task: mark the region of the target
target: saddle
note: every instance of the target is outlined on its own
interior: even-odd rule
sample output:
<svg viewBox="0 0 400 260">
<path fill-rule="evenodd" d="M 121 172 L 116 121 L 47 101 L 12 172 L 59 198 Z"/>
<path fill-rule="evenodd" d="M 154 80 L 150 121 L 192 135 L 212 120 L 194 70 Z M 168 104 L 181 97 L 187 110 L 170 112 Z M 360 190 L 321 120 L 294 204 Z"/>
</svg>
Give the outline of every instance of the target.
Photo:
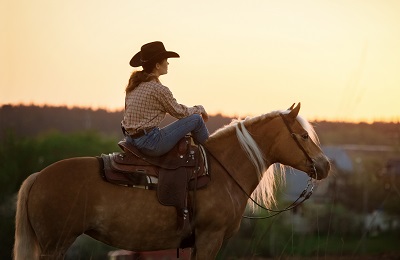
<svg viewBox="0 0 400 260">
<path fill-rule="evenodd" d="M 174 148 L 165 155 L 158 157 L 152 157 L 144 155 L 135 147 L 124 140 L 117 143 L 124 152 L 116 152 L 108 155 L 104 154 L 101 155 L 104 166 L 103 178 L 110 183 L 132 187 L 156 190 L 158 199 L 161 204 L 167 206 L 173 206 L 176 208 L 178 220 L 177 229 L 181 231 L 190 224 L 189 218 L 193 211 L 188 194 L 188 190 L 194 190 L 202 188 L 206 186 L 210 180 L 207 169 L 207 160 L 201 152 L 199 147 L 191 144 L 191 138 L 188 135 L 180 140 Z"/>
</svg>

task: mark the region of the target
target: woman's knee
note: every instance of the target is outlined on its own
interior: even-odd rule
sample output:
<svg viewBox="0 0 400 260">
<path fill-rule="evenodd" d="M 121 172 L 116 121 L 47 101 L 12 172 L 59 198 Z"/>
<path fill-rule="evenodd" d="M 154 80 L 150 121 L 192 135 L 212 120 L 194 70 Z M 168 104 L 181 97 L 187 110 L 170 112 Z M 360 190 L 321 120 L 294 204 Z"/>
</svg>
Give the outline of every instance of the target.
<svg viewBox="0 0 400 260">
<path fill-rule="evenodd" d="M 204 123 L 202 118 L 200 114 L 193 114 L 189 116 L 191 119 L 196 121 L 197 123 L 197 125 L 202 124 Z"/>
</svg>

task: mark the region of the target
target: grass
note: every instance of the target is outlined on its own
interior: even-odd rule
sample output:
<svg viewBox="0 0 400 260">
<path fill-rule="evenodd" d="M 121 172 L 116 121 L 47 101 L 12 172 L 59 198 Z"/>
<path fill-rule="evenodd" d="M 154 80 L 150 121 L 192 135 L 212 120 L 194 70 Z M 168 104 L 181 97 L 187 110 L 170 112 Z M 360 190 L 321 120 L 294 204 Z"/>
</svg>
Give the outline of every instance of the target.
<svg viewBox="0 0 400 260">
<path fill-rule="evenodd" d="M 391 233 L 387 234 L 383 234 L 374 237 L 364 236 L 332 236 L 334 235 L 327 236 L 319 235 L 321 236 L 313 235 L 294 235 L 281 250 L 281 255 L 312 256 L 320 256 L 335 255 L 339 256 L 348 255 L 354 256 L 363 255 L 379 255 L 389 253 L 400 253 L 400 235 Z"/>
</svg>

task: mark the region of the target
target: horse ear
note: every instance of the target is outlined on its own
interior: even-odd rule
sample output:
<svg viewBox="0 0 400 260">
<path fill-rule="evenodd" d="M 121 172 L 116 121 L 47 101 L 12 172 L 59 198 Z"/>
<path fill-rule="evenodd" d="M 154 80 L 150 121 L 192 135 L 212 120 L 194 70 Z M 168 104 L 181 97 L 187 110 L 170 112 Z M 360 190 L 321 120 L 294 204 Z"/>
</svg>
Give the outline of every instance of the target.
<svg viewBox="0 0 400 260">
<path fill-rule="evenodd" d="M 292 110 L 295 104 L 294 102 L 289 109 L 288 107 L 288 110 Z"/>
<path fill-rule="evenodd" d="M 300 101 L 297 106 L 291 110 L 292 111 L 288 114 L 289 116 L 290 117 L 294 119 L 296 118 L 299 112 L 301 105 Z"/>
</svg>

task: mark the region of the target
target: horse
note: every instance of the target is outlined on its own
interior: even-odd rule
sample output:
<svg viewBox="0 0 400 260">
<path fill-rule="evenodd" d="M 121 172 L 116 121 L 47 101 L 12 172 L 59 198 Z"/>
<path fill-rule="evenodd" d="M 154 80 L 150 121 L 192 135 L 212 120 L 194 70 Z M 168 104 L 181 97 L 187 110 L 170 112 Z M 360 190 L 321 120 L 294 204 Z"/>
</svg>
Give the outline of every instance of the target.
<svg viewBox="0 0 400 260">
<path fill-rule="evenodd" d="M 101 163 L 97 157 L 80 157 L 67 159 L 56 162 L 37 173 L 31 174 L 22 184 L 18 194 L 14 251 L 14 259 L 63 259 L 67 250 L 79 235 L 86 234 L 95 239 L 118 248 L 135 251 L 151 251 L 178 248 L 182 238 L 176 227 L 176 211 L 174 207 L 163 206 L 157 201 L 156 191 L 115 185 L 104 181 L 101 175 Z M 191 259 L 214 259 L 224 242 L 238 231 L 242 217 L 251 193 L 266 206 L 276 206 L 274 194 L 276 180 L 274 170 L 277 164 L 289 166 L 302 171 L 314 179 L 320 180 L 328 176 L 330 169 L 329 159 L 322 152 L 317 135 L 310 123 L 298 115 L 300 108 L 300 102 L 296 107 L 285 110 L 279 110 L 258 116 L 235 121 L 211 134 L 204 147 L 209 155 L 208 166 L 211 178 L 207 187 L 190 193 L 191 201 L 197 206 L 192 220 L 195 242 L 191 252 Z"/>
</svg>

